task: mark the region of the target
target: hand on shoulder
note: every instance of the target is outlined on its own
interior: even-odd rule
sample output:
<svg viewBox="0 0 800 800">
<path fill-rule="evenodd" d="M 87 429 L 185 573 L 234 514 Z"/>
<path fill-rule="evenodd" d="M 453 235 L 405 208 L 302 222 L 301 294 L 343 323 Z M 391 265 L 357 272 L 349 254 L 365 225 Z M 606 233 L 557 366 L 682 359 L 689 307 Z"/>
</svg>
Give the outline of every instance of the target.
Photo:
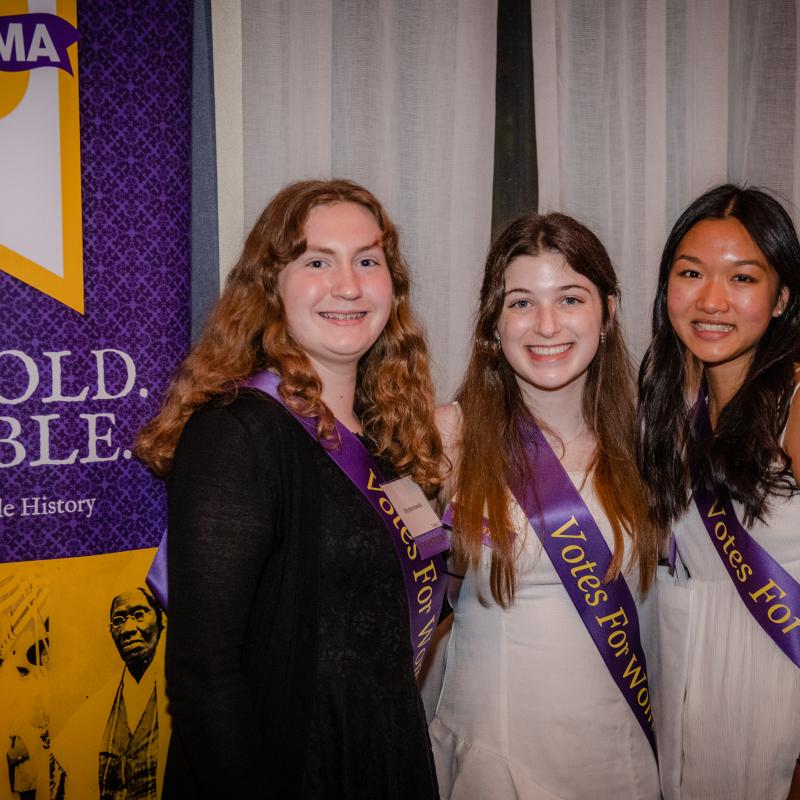
<svg viewBox="0 0 800 800">
<path fill-rule="evenodd" d="M 452 483 L 458 457 L 462 415 L 461 409 L 457 403 L 449 403 L 437 407 L 435 411 L 435 423 L 442 439 L 444 451 L 449 463 L 444 465 L 444 482 L 439 492 L 439 500 L 443 507 L 450 499 L 452 495 Z"/>
<path fill-rule="evenodd" d="M 462 414 L 460 406 L 454 402 L 438 406 L 435 410 L 435 422 L 446 449 L 457 446 L 461 426 Z"/>
</svg>

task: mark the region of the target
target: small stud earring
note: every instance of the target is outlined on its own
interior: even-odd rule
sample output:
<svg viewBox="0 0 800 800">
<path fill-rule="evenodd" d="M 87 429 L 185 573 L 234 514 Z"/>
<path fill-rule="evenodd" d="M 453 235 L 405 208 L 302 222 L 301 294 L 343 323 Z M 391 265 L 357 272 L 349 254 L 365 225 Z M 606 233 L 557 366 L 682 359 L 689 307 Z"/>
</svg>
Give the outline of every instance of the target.
<svg viewBox="0 0 800 800">
<path fill-rule="evenodd" d="M 600 345 L 603 345 L 605 343 L 606 337 L 605 331 L 601 331 L 599 342 L 600 340 Z"/>
</svg>

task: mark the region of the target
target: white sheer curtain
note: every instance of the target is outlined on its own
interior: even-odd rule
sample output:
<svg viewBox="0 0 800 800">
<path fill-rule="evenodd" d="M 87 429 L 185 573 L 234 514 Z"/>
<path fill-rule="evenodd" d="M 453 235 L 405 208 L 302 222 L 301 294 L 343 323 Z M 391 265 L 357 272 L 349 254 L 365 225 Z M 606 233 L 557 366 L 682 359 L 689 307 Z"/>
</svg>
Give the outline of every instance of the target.
<svg viewBox="0 0 800 800">
<path fill-rule="evenodd" d="M 540 208 L 561 209 L 585 221 L 603 239 L 620 274 L 623 291 L 623 319 L 632 351 L 640 357 L 649 339 L 649 319 L 659 256 L 666 234 L 683 207 L 712 184 L 727 180 L 765 186 L 780 194 L 798 222 L 796 206 L 800 200 L 800 120 L 797 100 L 800 84 L 797 56 L 800 31 L 795 0 L 531 0 Z"/>
<path fill-rule="evenodd" d="M 401 243 L 414 277 L 416 309 L 427 329 L 435 360 L 437 384 L 442 400 L 456 387 L 465 367 L 471 317 L 476 303 L 479 278 L 491 231 L 497 0 L 222 0 L 213 4 L 215 83 L 219 158 L 221 270 L 229 269 L 247 229 L 271 196 L 288 181 L 308 177 L 350 177 L 376 192 L 401 230 Z"/>
</svg>

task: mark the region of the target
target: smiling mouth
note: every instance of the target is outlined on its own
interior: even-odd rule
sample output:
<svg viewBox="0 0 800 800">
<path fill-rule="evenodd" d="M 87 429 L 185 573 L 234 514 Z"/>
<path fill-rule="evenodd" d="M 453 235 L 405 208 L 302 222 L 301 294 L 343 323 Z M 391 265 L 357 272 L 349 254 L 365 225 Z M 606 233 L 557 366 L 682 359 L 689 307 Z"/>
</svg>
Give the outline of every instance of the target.
<svg viewBox="0 0 800 800">
<path fill-rule="evenodd" d="M 365 317 L 367 313 L 366 311 L 361 311 L 357 312 L 349 312 L 345 313 L 333 312 L 319 312 L 323 318 L 338 321 L 353 321 L 361 319 Z"/>
<path fill-rule="evenodd" d="M 541 345 L 532 345 L 527 347 L 528 350 L 535 355 L 545 357 L 558 355 L 564 353 L 572 347 L 571 343 L 549 346 Z"/>
<path fill-rule="evenodd" d="M 723 333 L 734 331 L 735 325 L 720 323 L 700 322 L 696 321 L 691 324 L 695 329 L 702 332 Z"/>
</svg>

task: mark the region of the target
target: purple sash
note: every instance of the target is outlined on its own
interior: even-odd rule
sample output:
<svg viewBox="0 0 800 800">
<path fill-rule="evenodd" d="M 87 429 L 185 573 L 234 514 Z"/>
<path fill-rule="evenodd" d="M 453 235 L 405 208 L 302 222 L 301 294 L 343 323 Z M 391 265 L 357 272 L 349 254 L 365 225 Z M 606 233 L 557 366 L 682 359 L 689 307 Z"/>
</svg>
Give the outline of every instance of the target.
<svg viewBox="0 0 800 800">
<path fill-rule="evenodd" d="M 440 553 L 449 546 L 441 527 L 429 532 L 417 539 L 413 538 L 380 486 L 384 481 L 374 460 L 355 435 L 339 422 L 334 420 L 341 444 L 339 448 L 325 451 L 366 498 L 386 526 L 400 562 L 407 598 L 415 676 L 419 673 L 438 623 L 446 585 L 446 572 Z M 147 584 L 163 608 L 167 609 L 167 536 L 165 532 L 146 579 Z M 262 371 L 250 377 L 243 385 L 258 389 L 286 407 L 278 391 L 280 377 L 274 373 Z M 317 442 L 316 421 L 299 415 L 286 408 L 313 438 Z M 423 556 L 419 540 L 424 538 L 424 546 L 428 546 L 428 556 Z"/>
<path fill-rule="evenodd" d="M 739 521 L 730 498 L 724 494 L 713 494 L 697 484 L 694 489 L 694 500 L 710 539 L 743 603 L 755 620 L 796 666 L 800 666 L 800 585 L 749 533 Z M 704 380 L 696 403 L 695 420 L 701 433 L 711 435 L 711 427 L 706 400 L 706 388 Z"/>
<path fill-rule="evenodd" d="M 452 529 L 455 509 L 453 503 L 449 503 L 441 517 L 442 524 L 447 528 Z M 488 518 L 483 517 L 482 522 L 482 540 L 484 546 L 491 549 L 492 545 Z"/>
<path fill-rule="evenodd" d="M 655 755 L 653 721 L 645 658 L 640 639 L 637 609 L 626 582 L 621 575 L 610 583 L 603 584 L 602 580 L 612 560 L 612 555 L 592 515 L 538 426 L 532 425 L 524 437 L 527 460 L 536 479 L 536 486 L 511 487 L 512 492 L 528 518 L 612 677 L 642 728 Z M 454 511 L 451 503 L 443 515 L 443 523 L 452 527 Z M 483 545 L 492 547 L 488 531 L 488 520 L 484 518 Z"/>
<path fill-rule="evenodd" d="M 535 478 L 535 487 L 530 484 L 510 487 L 542 544 L 579 615 L 612 677 L 640 725 L 655 755 L 656 751 L 650 695 L 645 658 L 640 638 L 638 615 L 632 595 L 622 574 L 607 584 L 602 582 L 613 556 L 595 520 L 538 426 L 532 425 L 522 434 L 528 463 Z"/>
<path fill-rule="evenodd" d="M 402 571 L 407 597 L 414 671 L 418 676 L 436 628 L 444 596 L 446 579 L 443 560 L 439 554 L 448 545 L 441 528 L 434 530 L 432 538 L 441 546 L 435 555 L 424 558 L 418 546 L 418 541 L 413 538 L 380 486 L 383 479 L 377 466 L 369 453 L 356 436 L 336 419 L 335 423 L 341 444 L 336 450 L 324 449 L 327 454 L 361 492 L 384 523 L 396 550 Z M 286 407 L 278 391 L 280 377 L 274 373 L 261 371 L 252 376 L 244 385 L 260 390 Z M 316 419 L 301 416 L 288 409 L 315 441 L 317 441 Z"/>
<path fill-rule="evenodd" d="M 167 569 L 167 531 L 165 530 L 163 534 L 153 561 L 145 579 L 146 584 L 150 589 L 154 597 L 165 611 L 167 610 L 168 594 Z"/>
</svg>

